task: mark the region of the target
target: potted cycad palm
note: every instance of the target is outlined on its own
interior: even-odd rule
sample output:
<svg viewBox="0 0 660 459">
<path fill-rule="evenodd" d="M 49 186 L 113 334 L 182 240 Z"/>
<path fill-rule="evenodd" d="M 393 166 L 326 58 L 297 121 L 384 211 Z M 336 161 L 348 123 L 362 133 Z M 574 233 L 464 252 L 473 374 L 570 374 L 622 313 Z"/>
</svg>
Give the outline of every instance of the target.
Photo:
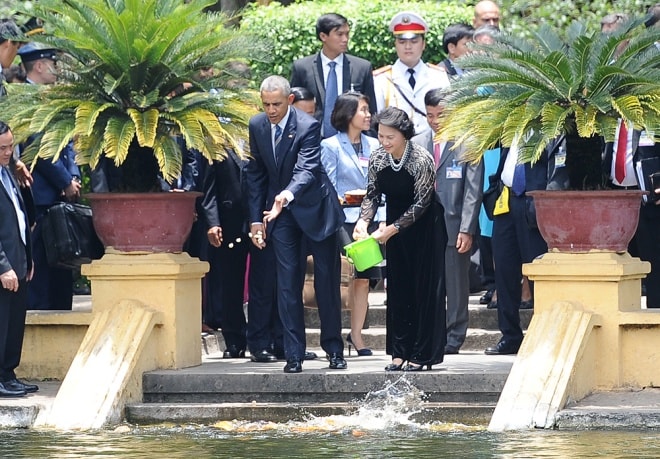
<svg viewBox="0 0 660 459">
<path fill-rule="evenodd" d="M 9 97 L 0 102 L 0 111 L 11 126 L 17 143 L 33 136 L 24 158 L 30 163 L 38 158 L 56 158 L 64 145 L 73 140 L 78 163 L 95 168 L 104 160 L 119 168 L 122 179 L 113 191 L 140 193 L 133 197 L 151 210 L 137 211 L 125 196 L 104 193 L 88 195 L 94 212 L 95 225 L 103 242 L 120 250 L 179 251 L 192 223 L 195 196 L 191 193 L 145 193 L 159 190 L 160 178 L 170 183 L 180 175 L 183 159 L 182 145 L 198 151 L 207 161 L 223 159 L 228 146 L 241 153 L 249 119 L 257 108 L 252 92 L 226 84 L 237 79 L 231 70 L 234 62 L 259 57 L 263 49 L 254 38 L 230 25 L 227 17 L 217 13 L 208 13 L 204 10 L 216 2 L 209 0 L 41 0 L 25 13 L 43 20 L 45 32 L 34 39 L 63 52 L 58 64 L 59 82 L 53 86 L 9 85 Z M 100 204 L 116 202 L 130 213 L 128 221 L 117 221 L 119 209 L 110 210 L 109 219 Z M 120 229 L 134 229 L 137 246 L 131 247 L 116 239 Z M 181 217 L 172 215 L 181 200 L 186 201 Z M 104 217 L 111 232 L 108 236 L 97 222 Z M 151 232 L 157 240 L 148 242 L 144 237 Z M 168 227 L 171 223 L 184 225 L 183 229 Z M 177 242 L 165 241 L 171 234 Z M 154 221 L 157 216 L 165 220 Z"/>
<path fill-rule="evenodd" d="M 508 148 L 515 140 L 519 147 L 519 162 L 536 162 L 549 143 L 562 136 L 566 138 L 566 165 L 572 190 L 604 190 L 608 178 L 604 173 L 602 158 L 604 142 L 613 142 L 620 118 L 648 133 L 660 134 L 660 52 L 656 45 L 660 38 L 660 28 L 645 29 L 641 19 L 629 23 L 612 34 L 586 30 L 582 24 L 573 23 L 564 35 L 544 25 L 529 39 L 521 39 L 504 34 L 495 44 L 480 49 L 461 60 L 461 66 L 469 71 L 452 86 L 446 105 L 440 136 L 456 140 L 465 147 L 467 161 L 479 160 L 483 152 L 500 144 Z M 575 232 L 586 228 L 589 234 L 618 235 L 628 240 L 597 242 L 595 249 L 624 251 L 636 227 L 622 230 L 618 227 L 602 232 L 590 230 L 598 217 L 585 212 L 589 205 L 581 201 L 575 214 L 564 204 L 560 204 L 562 221 L 571 227 L 558 230 L 545 228 L 543 195 L 558 198 L 559 192 L 534 192 L 539 227 L 550 248 L 572 251 L 588 251 L 593 247 L 582 241 L 571 240 Z M 614 190 L 588 192 L 588 197 L 605 200 L 593 206 L 602 216 L 613 216 L 620 222 L 637 223 L 641 191 L 626 192 L 628 204 L 616 201 Z M 570 191 L 569 202 L 576 203 L 584 194 Z M 611 209 L 630 209 L 633 214 L 617 215 Z"/>
</svg>

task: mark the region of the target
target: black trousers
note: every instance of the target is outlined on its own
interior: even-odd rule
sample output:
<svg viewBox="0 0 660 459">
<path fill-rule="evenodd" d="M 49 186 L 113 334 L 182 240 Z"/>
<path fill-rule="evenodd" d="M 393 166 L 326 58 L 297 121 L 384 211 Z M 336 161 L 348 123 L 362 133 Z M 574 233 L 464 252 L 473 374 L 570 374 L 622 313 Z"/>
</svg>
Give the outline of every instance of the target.
<svg viewBox="0 0 660 459">
<path fill-rule="evenodd" d="M 4 382 L 16 378 L 14 371 L 18 366 L 20 361 L 23 343 L 27 305 L 27 284 L 24 280 L 19 282 L 19 288 L 17 292 L 12 292 L 0 287 L 0 381 Z"/>
<path fill-rule="evenodd" d="M 649 204 L 641 207 L 638 227 L 635 236 L 638 252 L 638 256 L 643 260 L 651 263 L 651 271 L 647 276 L 645 281 L 646 291 L 646 303 L 648 308 L 660 308 L 660 205 Z"/>
<path fill-rule="evenodd" d="M 259 250 L 251 244 L 248 281 L 248 297 L 247 347 L 252 355 L 264 350 L 284 354 L 282 332 L 282 327 L 277 304 L 277 280 L 275 266 L 275 256 L 272 244 L 267 244 L 265 248 Z"/>
<path fill-rule="evenodd" d="M 498 307 L 498 324 L 502 335 L 502 341 L 512 346 L 519 346 L 523 339 L 523 334 L 520 322 L 519 312 L 521 295 L 522 265 L 526 263 L 530 263 L 533 259 L 547 251 L 547 246 L 537 227 L 531 227 L 528 221 L 528 210 L 525 196 L 515 196 L 511 195 L 509 201 L 509 213 L 495 216 L 492 239 Z"/>
<path fill-rule="evenodd" d="M 226 243 L 217 248 L 209 246 L 207 254 L 210 268 L 207 278 L 207 289 L 208 295 L 204 315 L 204 323 L 213 328 L 220 328 L 227 346 L 235 346 L 241 349 L 246 349 L 246 320 L 243 308 L 244 284 L 248 246 L 247 238 L 243 238 L 240 243 L 234 242 L 232 248 Z"/>
</svg>

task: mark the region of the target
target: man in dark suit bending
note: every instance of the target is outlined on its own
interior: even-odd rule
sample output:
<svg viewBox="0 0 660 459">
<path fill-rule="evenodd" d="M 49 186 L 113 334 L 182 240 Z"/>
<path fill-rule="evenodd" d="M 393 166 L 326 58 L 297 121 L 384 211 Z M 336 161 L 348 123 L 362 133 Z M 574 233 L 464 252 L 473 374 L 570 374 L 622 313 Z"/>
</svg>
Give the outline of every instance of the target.
<svg viewBox="0 0 660 459">
<path fill-rule="evenodd" d="M 322 123 L 322 137 L 327 138 L 336 134 L 336 130 L 330 125 L 330 118 L 336 98 L 347 91 L 354 91 L 362 93 L 369 98 L 370 112 L 376 114 L 376 103 L 371 63 L 366 60 L 346 53 L 348 45 L 350 31 L 347 18 L 335 13 L 329 13 L 318 18 L 316 26 L 316 36 L 322 43 L 322 48 L 319 53 L 296 60 L 293 64 L 291 87 L 301 86 L 306 88 L 314 94 L 316 101 L 316 107 L 315 118 Z"/>
<path fill-rule="evenodd" d="M 0 216 L 0 309 L 0 397 L 24 396 L 29 392 L 36 392 L 39 387 L 18 380 L 14 371 L 19 365 L 22 350 L 27 304 L 27 282 L 31 279 L 33 271 L 30 238 L 30 230 L 26 207 L 21 196 L 18 184 L 9 170 L 8 166 L 13 153 L 13 136 L 6 123 L 0 121 Z"/>
<path fill-rule="evenodd" d="M 276 265 L 278 308 L 283 327 L 284 354 L 287 360 L 284 373 L 301 373 L 306 347 L 303 303 L 302 299 L 304 259 L 301 255 L 301 241 L 306 235 L 319 271 L 325 280 L 322 291 L 316 291 L 321 322 L 321 346 L 327 354 L 331 369 L 345 369 L 347 365 L 343 357 L 343 342 L 341 336 L 341 305 L 339 285 L 340 261 L 337 240 L 337 231 L 342 225 L 344 216 L 333 188 L 321 164 L 320 157 L 320 122 L 290 106 L 293 100 L 288 81 L 280 76 L 270 76 L 262 82 L 260 93 L 265 112 L 254 116 L 249 123 L 250 150 L 252 158 L 246 169 L 248 187 L 250 231 L 253 244 L 260 249 L 271 243 L 275 253 Z"/>
</svg>

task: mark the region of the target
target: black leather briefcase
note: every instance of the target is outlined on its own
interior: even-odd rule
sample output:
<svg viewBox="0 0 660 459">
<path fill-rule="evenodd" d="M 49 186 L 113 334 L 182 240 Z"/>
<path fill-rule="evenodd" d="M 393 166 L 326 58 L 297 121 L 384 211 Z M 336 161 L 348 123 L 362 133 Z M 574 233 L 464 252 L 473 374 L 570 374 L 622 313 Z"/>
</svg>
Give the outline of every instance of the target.
<svg viewBox="0 0 660 459">
<path fill-rule="evenodd" d="M 103 247 L 94 229 L 92 221 L 92 211 L 90 207 L 82 204 L 61 202 L 50 207 L 43 218 L 42 225 L 42 236 L 45 247 L 48 264 L 53 267 L 57 267 L 74 269 L 101 257 L 104 252 Z"/>
</svg>

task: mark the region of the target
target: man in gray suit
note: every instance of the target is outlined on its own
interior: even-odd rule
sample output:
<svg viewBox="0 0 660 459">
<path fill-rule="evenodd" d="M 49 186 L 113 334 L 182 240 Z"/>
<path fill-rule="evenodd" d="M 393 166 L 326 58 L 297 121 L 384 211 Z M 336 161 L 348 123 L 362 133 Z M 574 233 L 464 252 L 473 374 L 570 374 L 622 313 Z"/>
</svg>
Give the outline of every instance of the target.
<svg viewBox="0 0 660 459">
<path fill-rule="evenodd" d="M 434 158 L 436 170 L 436 197 L 444 208 L 444 216 L 447 229 L 448 241 L 445 251 L 445 259 L 447 326 L 447 342 L 444 354 L 457 354 L 465 339 L 468 325 L 469 279 L 470 255 L 474 236 L 477 230 L 479 211 L 481 205 L 483 189 L 483 163 L 469 164 L 461 161 L 461 149 L 452 150 L 453 142 L 436 142 L 434 137 L 438 130 L 443 98 L 442 90 L 436 89 L 428 92 L 425 96 L 427 120 L 432 129 L 413 138 L 414 141 L 428 149 Z"/>
<path fill-rule="evenodd" d="M 318 18 L 316 25 L 316 36 L 322 43 L 321 52 L 296 60 L 293 64 L 292 74 L 290 83 L 291 87 L 304 87 L 313 93 L 316 101 L 316 107 L 315 118 L 322 123 L 322 137 L 327 138 L 336 134 L 336 130 L 330 125 L 330 117 L 337 96 L 349 91 L 360 92 L 368 97 L 370 110 L 372 114 L 376 113 L 376 106 L 371 63 L 366 60 L 346 53 L 348 45 L 350 31 L 347 18 L 335 13 L 328 13 Z M 335 85 L 333 89 L 328 90 L 328 81 Z"/>
</svg>

